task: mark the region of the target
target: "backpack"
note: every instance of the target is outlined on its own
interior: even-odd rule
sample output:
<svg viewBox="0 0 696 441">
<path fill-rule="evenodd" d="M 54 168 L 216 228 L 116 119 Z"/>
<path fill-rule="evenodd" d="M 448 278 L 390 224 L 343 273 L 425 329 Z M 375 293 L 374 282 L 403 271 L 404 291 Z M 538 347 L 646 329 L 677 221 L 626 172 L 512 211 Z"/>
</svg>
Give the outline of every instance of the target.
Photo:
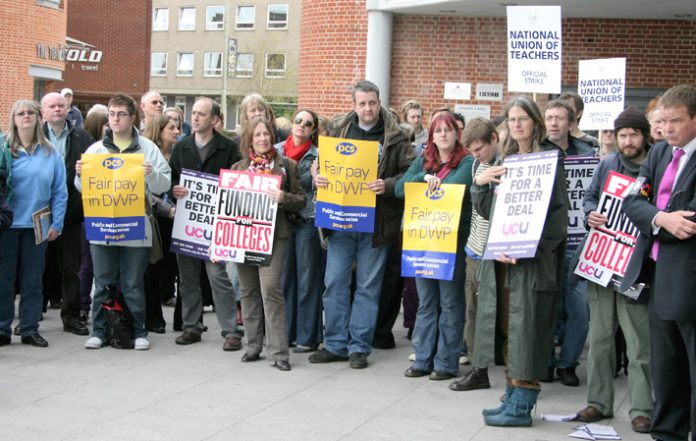
<svg viewBox="0 0 696 441">
<path fill-rule="evenodd" d="M 134 349 L 133 316 L 129 310 L 121 292 L 113 285 L 106 286 L 107 296 L 101 306 L 104 311 L 107 324 L 108 341 L 111 346 L 118 349 Z"/>
</svg>

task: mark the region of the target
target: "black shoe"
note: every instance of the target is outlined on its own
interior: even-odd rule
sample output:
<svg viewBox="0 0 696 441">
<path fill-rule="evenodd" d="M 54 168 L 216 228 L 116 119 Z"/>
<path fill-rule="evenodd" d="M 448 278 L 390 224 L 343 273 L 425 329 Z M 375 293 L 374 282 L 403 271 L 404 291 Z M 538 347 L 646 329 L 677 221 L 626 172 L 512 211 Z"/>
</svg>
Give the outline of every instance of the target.
<svg viewBox="0 0 696 441">
<path fill-rule="evenodd" d="M 429 378 L 430 380 L 439 381 L 451 379 L 456 377 L 457 375 L 450 373 L 447 372 L 434 370 L 435 371 L 431 372 Z"/>
<path fill-rule="evenodd" d="M 84 336 L 89 335 L 89 330 L 80 320 L 64 325 L 63 329 L 65 332 L 69 332 L 77 335 Z"/>
<path fill-rule="evenodd" d="M 559 377 L 562 384 L 566 386 L 576 387 L 579 386 L 579 379 L 576 374 L 574 367 L 568 367 L 566 368 L 558 368 L 556 371 Z"/>
<path fill-rule="evenodd" d="M 4 335 L 0 335 L 0 346 L 3 346 L 11 344 L 11 336 Z"/>
<path fill-rule="evenodd" d="M 20 336 L 21 334 L 21 332 L 20 325 L 16 325 L 13 331 L 13 334 L 16 336 Z"/>
<path fill-rule="evenodd" d="M 317 364 L 318 363 L 325 363 L 343 361 L 348 361 L 348 357 L 337 355 L 331 352 L 324 348 L 314 353 L 308 357 L 309 362 Z"/>
<path fill-rule="evenodd" d="M 164 325 L 159 325 L 155 326 L 147 327 L 147 330 L 154 333 L 160 334 L 164 334 L 166 333 L 166 329 Z"/>
<path fill-rule="evenodd" d="M 490 383 L 486 367 L 480 369 L 475 367 L 467 373 L 463 378 L 450 384 L 449 389 L 455 391 L 467 391 L 481 389 L 486 389 L 490 388 Z"/>
<path fill-rule="evenodd" d="M 407 336 L 406 336 L 408 340 L 412 340 L 413 330 L 413 328 L 408 328 Z"/>
<path fill-rule="evenodd" d="M 21 343 L 43 348 L 48 347 L 48 342 L 37 332 L 26 336 L 21 336 Z"/>
<path fill-rule="evenodd" d="M 396 346 L 394 337 L 391 331 L 389 334 L 382 337 L 378 337 L 374 338 L 373 342 L 372 347 L 376 349 L 394 349 Z"/>
<path fill-rule="evenodd" d="M 539 380 L 540 382 L 549 383 L 553 382 L 555 377 L 554 376 L 554 369 L 553 367 L 549 367 L 547 370 L 547 375 Z"/>
<path fill-rule="evenodd" d="M 282 371 L 291 371 L 291 367 L 288 360 L 276 360 L 274 364 L 274 366 L 278 369 Z"/>
<path fill-rule="evenodd" d="M 367 354 L 358 352 L 349 354 L 349 366 L 354 369 L 365 369 L 368 365 L 367 358 Z"/>
<path fill-rule="evenodd" d="M 260 359 L 260 355 L 258 354 L 246 354 L 246 353 L 242 356 L 241 361 L 244 362 L 254 362 L 259 360 Z"/>
<path fill-rule="evenodd" d="M 416 378 L 426 376 L 431 373 L 428 371 L 417 369 L 410 367 L 404 372 L 404 376 L 411 378 Z"/>
<path fill-rule="evenodd" d="M 89 319 L 89 312 L 87 311 L 80 311 L 79 315 L 79 319 L 81 323 L 87 324 Z"/>
</svg>

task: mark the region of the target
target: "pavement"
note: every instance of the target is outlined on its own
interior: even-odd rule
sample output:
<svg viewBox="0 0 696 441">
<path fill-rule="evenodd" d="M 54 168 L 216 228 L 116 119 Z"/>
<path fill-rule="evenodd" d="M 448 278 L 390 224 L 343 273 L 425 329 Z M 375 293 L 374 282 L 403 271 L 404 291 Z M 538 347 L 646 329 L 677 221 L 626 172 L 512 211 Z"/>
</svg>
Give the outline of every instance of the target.
<svg viewBox="0 0 696 441">
<path fill-rule="evenodd" d="M 82 349 L 86 338 L 63 332 L 58 310 L 48 310 L 39 330 L 51 345 L 44 349 L 21 344 L 15 335 L 11 345 L 0 348 L 0 440 L 15 441 L 190 441 L 271 440 L 422 441 L 472 440 L 479 441 L 536 441 L 569 440 L 568 436 L 579 423 L 541 421 L 541 414 L 571 414 L 585 406 L 586 384 L 584 356 L 578 369 L 581 387 L 565 387 L 558 382 L 544 384 L 534 416 L 534 425 L 529 428 L 495 428 L 485 426 L 481 415 L 482 408 L 497 406 L 505 385 L 503 367 L 490 369 L 492 389 L 453 393 L 448 388 L 449 381 L 433 381 L 426 378 L 407 378 L 403 376 L 411 349 L 404 330 L 396 324 L 397 349 L 375 350 L 368 359 L 369 367 L 363 370 L 350 369 L 347 362 L 316 365 L 308 363 L 306 354 L 291 354 L 292 372 L 280 372 L 266 358 L 254 363 L 241 363 L 242 352 L 223 352 L 219 329 L 214 314 L 206 313 L 205 322 L 211 329 L 203 335 L 203 342 L 187 346 L 177 346 L 173 340 L 178 334 L 169 327 L 165 335 L 150 334 L 151 349 L 147 351 L 119 350 L 107 347 L 97 350 Z M 616 378 L 615 418 L 600 422 L 614 427 L 623 440 L 650 441 L 649 435 L 636 434 L 630 429 L 626 376 Z M 170 319 L 174 309 L 164 307 L 165 317 Z M 462 365 L 462 374 L 470 368 Z"/>
</svg>

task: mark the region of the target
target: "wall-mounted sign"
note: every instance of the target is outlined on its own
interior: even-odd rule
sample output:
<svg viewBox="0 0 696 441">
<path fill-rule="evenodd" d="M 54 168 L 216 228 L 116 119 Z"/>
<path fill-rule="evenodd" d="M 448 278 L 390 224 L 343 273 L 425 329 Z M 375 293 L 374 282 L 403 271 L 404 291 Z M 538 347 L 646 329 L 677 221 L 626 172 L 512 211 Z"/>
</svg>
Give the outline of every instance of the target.
<svg viewBox="0 0 696 441">
<path fill-rule="evenodd" d="M 56 61 L 65 61 L 66 55 L 66 47 L 61 45 L 57 46 L 46 45 L 42 43 L 36 43 L 37 55 L 38 58 L 46 59 Z"/>
<path fill-rule="evenodd" d="M 478 83 L 476 87 L 476 100 L 493 101 L 502 101 L 503 95 L 503 84 L 494 84 Z"/>
<path fill-rule="evenodd" d="M 227 77 L 233 77 L 235 73 L 237 61 L 236 62 L 237 52 L 237 39 L 229 38 L 228 41 L 228 49 L 227 72 Z"/>
<path fill-rule="evenodd" d="M 98 65 L 101 61 L 103 57 L 103 51 L 96 49 L 96 47 L 87 43 L 66 36 L 66 52 L 65 61 L 79 64 L 81 70 L 86 71 L 98 71 Z"/>
<path fill-rule="evenodd" d="M 471 96 L 471 83 L 462 83 L 446 82 L 444 89 L 444 99 L 455 100 L 469 100 Z"/>
<path fill-rule="evenodd" d="M 464 116 L 467 122 L 470 118 L 481 117 L 486 119 L 490 119 L 490 115 L 491 111 L 490 105 L 469 105 L 459 104 L 454 107 L 455 114 L 456 112 Z"/>
</svg>

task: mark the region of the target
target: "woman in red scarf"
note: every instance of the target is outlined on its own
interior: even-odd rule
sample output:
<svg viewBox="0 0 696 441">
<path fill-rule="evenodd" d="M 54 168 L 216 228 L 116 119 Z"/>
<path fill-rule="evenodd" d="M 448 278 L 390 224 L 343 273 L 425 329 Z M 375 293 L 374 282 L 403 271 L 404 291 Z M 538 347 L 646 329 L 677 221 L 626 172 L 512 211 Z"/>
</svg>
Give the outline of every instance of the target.
<svg viewBox="0 0 696 441">
<path fill-rule="evenodd" d="M 278 154 L 273 146 L 274 142 L 273 127 L 269 120 L 261 117 L 251 121 L 241 140 L 242 160 L 234 164 L 231 169 L 248 171 L 255 173 L 281 175 L 283 180 L 280 188 L 268 189 L 267 194 L 272 200 L 278 203 L 272 251 L 272 258 L 269 266 L 257 266 L 249 264 L 236 264 L 239 276 L 242 308 L 245 327 L 245 353 L 242 358 L 243 362 L 259 361 L 265 338 L 267 356 L 274 361 L 274 366 L 281 370 L 290 370 L 287 331 L 287 322 L 284 299 L 281 287 L 281 278 L 290 230 L 285 211 L 298 212 L 305 206 L 306 198 L 301 186 L 297 163 Z"/>
<path fill-rule="evenodd" d="M 284 291 L 288 321 L 288 341 L 296 344 L 293 352 L 299 353 L 310 352 L 317 349 L 322 340 L 322 294 L 324 289 L 321 248 L 318 231 L 314 224 L 314 200 L 315 192 L 310 171 L 313 161 L 318 157 L 318 126 L 319 120 L 315 112 L 308 110 L 299 110 L 293 115 L 291 134 L 284 142 L 279 142 L 275 147 L 278 152 L 298 162 L 301 184 L 307 199 L 307 204 L 292 227 L 285 262 L 282 280 L 282 286 Z"/>
</svg>

